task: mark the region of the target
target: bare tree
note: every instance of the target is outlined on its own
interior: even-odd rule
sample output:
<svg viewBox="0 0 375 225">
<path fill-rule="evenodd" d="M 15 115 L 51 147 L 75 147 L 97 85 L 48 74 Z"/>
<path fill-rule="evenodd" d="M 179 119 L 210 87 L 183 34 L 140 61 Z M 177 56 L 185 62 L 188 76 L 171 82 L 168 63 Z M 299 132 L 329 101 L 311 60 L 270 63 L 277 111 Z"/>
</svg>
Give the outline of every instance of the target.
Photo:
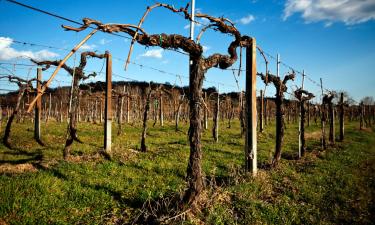
<svg viewBox="0 0 375 225">
<path fill-rule="evenodd" d="M 17 100 L 11 115 L 10 116 L 7 122 L 4 133 L 3 139 L 3 143 L 6 147 L 11 148 L 11 145 L 9 139 L 11 131 L 11 126 L 14 119 L 18 113 L 20 109 L 21 102 L 25 92 L 29 92 L 33 90 L 32 82 L 36 80 L 37 79 L 26 80 L 13 75 L 10 75 L 6 76 L 1 76 L 0 79 L 8 78 L 9 82 L 17 84 L 19 88 L 17 98 Z"/>
<path fill-rule="evenodd" d="M 185 97 L 185 93 L 183 87 L 182 89 L 183 93 L 181 96 L 179 93 L 178 98 L 180 98 L 176 101 L 178 101 L 177 108 L 175 112 L 175 130 L 176 132 L 179 131 L 179 124 L 181 109 L 183 102 L 184 104 Z"/>
<path fill-rule="evenodd" d="M 284 136 L 285 125 L 284 116 L 284 107 L 283 103 L 284 99 L 284 94 L 287 90 L 287 88 L 286 83 L 290 80 L 294 80 L 295 76 L 295 75 L 294 71 L 286 75 L 283 80 L 279 77 L 271 74 L 266 74 L 269 76 L 265 76 L 265 75 L 261 73 L 258 73 L 258 74 L 264 82 L 269 83 L 273 83 L 276 89 L 276 95 L 275 93 L 276 99 L 275 101 L 276 105 L 276 144 L 275 153 L 272 162 L 272 166 L 276 166 L 279 161 L 280 161 L 281 157 L 282 147 Z"/>
<path fill-rule="evenodd" d="M 323 100 L 321 108 L 321 112 L 322 130 L 322 145 L 323 149 L 326 149 L 326 136 L 325 127 L 327 119 L 327 107 L 328 105 L 329 115 L 331 117 L 330 109 L 329 105 L 332 104 L 332 101 L 334 97 L 334 95 L 330 93 L 323 96 Z"/>
<path fill-rule="evenodd" d="M 297 89 L 294 93 L 295 97 L 296 97 L 300 104 L 301 116 L 300 132 L 301 138 L 301 156 L 304 156 L 305 151 L 306 151 L 305 132 L 305 125 L 306 103 L 307 102 L 313 98 L 314 98 L 314 95 L 311 93 L 305 90 L 301 89 Z"/>
<path fill-rule="evenodd" d="M 62 68 L 68 72 L 73 78 L 72 89 L 70 99 L 71 97 L 71 103 L 69 113 L 69 123 L 67 133 L 67 137 L 63 153 L 64 159 L 68 159 L 70 155 L 71 147 L 74 141 L 81 143 L 83 142 L 78 138 L 77 133 L 77 122 L 79 115 L 79 93 L 80 95 L 79 81 L 88 79 L 93 76 L 97 76 L 95 72 L 89 75 L 85 75 L 84 69 L 87 63 L 87 57 L 94 57 L 102 59 L 106 57 L 106 54 L 96 54 L 98 53 L 88 51 L 81 53 L 80 63 L 78 67 L 72 68 L 63 63 Z M 61 62 L 61 60 L 51 61 L 40 61 L 30 60 L 38 65 L 44 65 L 45 67 L 43 70 L 50 68 L 50 66 L 58 66 Z"/>
</svg>

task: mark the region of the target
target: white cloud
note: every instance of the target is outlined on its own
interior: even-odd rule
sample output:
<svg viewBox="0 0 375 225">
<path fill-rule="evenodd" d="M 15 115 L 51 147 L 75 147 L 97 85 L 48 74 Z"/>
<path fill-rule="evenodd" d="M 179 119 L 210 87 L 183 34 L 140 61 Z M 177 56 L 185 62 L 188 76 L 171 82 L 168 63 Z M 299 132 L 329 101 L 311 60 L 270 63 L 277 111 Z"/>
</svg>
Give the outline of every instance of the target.
<svg viewBox="0 0 375 225">
<path fill-rule="evenodd" d="M 11 60 L 17 58 L 32 58 L 36 60 L 42 60 L 54 58 L 60 55 L 56 54 L 58 53 L 51 52 L 47 50 L 42 50 L 34 52 L 32 51 L 19 51 L 11 47 L 13 41 L 14 40 L 8 37 L 0 37 L 0 60 Z"/>
<path fill-rule="evenodd" d="M 88 44 L 84 44 L 79 48 L 82 50 L 92 50 L 97 47 L 95 44 L 90 45 Z"/>
<path fill-rule="evenodd" d="M 207 46 L 202 45 L 204 46 L 201 47 L 203 48 L 203 52 L 207 52 L 211 47 Z"/>
<path fill-rule="evenodd" d="M 143 54 L 139 56 L 144 57 L 155 58 L 160 59 L 164 56 L 162 54 L 164 50 L 162 49 L 151 49 L 153 50 L 149 50 L 144 53 L 145 54 Z"/>
<path fill-rule="evenodd" d="M 285 5 L 283 19 L 285 20 L 289 17 L 296 13 L 301 13 L 304 20 L 308 23 L 321 21 L 325 22 L 325 26 L 327 27 L 331 25 L 335 22 L 342 22 L 348 25 L 352 25 L 365 22 L 371 20 L 375 19 L 375 0 L 288 0 Z"/>
<path fill-rule="evenodd" d="M 105 45 L 109 43 L 113 41 L 112 40 L 108 40 L 104 38 L 100 40 L 99 43 L 99 44 L 104 45 Z"/>
<path fill-rule="evenodd" d="M 242 18 L 237 21 L 238 22 L 244 25 L 246 25 L 250 23 L 255 20 L 255 17 L 252 15 L 250 14 Z"/>
</svg>

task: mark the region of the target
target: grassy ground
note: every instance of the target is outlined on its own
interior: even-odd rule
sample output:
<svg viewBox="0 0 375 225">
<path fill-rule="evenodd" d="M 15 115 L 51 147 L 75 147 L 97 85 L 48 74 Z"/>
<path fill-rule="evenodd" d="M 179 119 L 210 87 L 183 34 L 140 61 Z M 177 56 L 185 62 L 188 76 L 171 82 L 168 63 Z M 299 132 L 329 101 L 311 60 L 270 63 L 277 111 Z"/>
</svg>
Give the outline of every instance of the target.
<svg viewBox="0 0 375 225">
<path fill-rule="evenodd" d="M 153 128 L 151 122 L 147 142 L 150 151 L 144 153 L 138 152 L 141 131 L 140 126 L 124 126 L 125 134 L 113 138 L 114 161 L 107 161 L 97 154 L 102 145 L 102 126 L 82 122 L 79 126 L 79 135 L 85 144 L 74 144 L 73 151 L 74 156 L 70 162 L 63 162 L 62 157 L 66 125 L 49 121 L 48 127 L 43 123 L 42 130 L 45 148 L 33 141 L 32 123 L 19 123 L 14 125 L 11 137 L 14 150 L 9 150 L 0 144 L 0 224 L 91 224 L 132 223 L 144 208 L 144 203 L 182 193 L 186 185 L 184 180 L 189 152 L 187 140 L 187 124 L 182 123 L 182 131 L 176 133 L 172 123 L 168 123 L 162 128 L 157 125 Z M 240 135 L 239 123 L 235 121 L 229 130 L 224 122 L 220 124 L 220 143 L 213 143 L 210 130 L 204 131 L 203 142 L 203 168 L 211 191 L 207 195 L 207 199 L 210 203 L 206 208 L 189 216 L 184 223 L 227 224 L 371 224 L 375 219 L 374 214 L 375 174 L 375 136 L 373 130 L 359 131 L 356 123 L 347 125 L 345 141 L 324 151 L 319 150 L 319 127 L 314 124 L 307 129 L 308 154 L 301 160 L 296 160 L 298 142 L 297 135 L 297 124 L 287 124 L 283 158 L 278 168 L 270 170 L 266 166 L 271 157 L 275 137 L 273 126 L 268 126 L 263 134 L 258 134 L 258 156 L 261 167 L 258 176 L 254 178 L 241 172 L 243 161 L 243 139 Z"/>
</svg>

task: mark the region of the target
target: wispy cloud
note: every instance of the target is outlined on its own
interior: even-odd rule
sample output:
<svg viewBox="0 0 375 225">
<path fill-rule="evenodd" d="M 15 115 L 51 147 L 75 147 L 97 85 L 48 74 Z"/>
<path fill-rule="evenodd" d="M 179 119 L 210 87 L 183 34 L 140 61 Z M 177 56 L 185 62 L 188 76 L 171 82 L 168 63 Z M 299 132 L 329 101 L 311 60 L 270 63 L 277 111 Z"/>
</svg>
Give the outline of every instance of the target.
<svg viewBox="0 0 375 225">
<path fill-rule="evenodd" d="M 88 45 L 90 44 L 84 44 L 79 48 L 82 50 L 92 50 L 96 48 L 97 46 L 94 44 Z"/>
<path fill-rule="evenodd" d="M 108 44 L 108 43 L 112 42 L 112 40 L 108 40 L 104 38 L 102 39 L 100 39 L 99 44 L 104 45 Z"/>
<path fill-rule="evenodd" d="M 296 13 L 301 13 L 304 20 L 308 23 L 321 21 L 325 22 L 325 27 L 331 26 L 335 22 L 342 22 L 347 25 L 352 25 L 361 23 L 369 21 L 375 19 L 375 0 L 288 0 L 285 4 L 283 19 L 286 20 L 291 16 Z"/>
<path fill-rule="evenodd" d="M 255 20 L 255 17 L 252 15 L 250 14 L 242 18 L 237 21 L 238 22 L 244 25 L 246 25 L 250 23 Z"/>
<path fill-rule="evenodd" d="M 32 58 L 36 60 L 42 60 L 54 58 L 60 55 L 56 53 L 52 52 L 45 49 L 38 51 L 19 51 L 11 47 L 13 41 L 14 40 L 8 37 L 0 37 L 0 60 L 11 60 L 17 58 Z"/>
<path fill-rule="evenodd" d="M 146 53 L 139 55 L 142 57 L 156 58 L 159 59 L 163 58 L 163 54 L 162 54 L 164 50 L 162 49 L 151 49 L 153 50 L 149 50 L 145 52 Z"/>
</svg>

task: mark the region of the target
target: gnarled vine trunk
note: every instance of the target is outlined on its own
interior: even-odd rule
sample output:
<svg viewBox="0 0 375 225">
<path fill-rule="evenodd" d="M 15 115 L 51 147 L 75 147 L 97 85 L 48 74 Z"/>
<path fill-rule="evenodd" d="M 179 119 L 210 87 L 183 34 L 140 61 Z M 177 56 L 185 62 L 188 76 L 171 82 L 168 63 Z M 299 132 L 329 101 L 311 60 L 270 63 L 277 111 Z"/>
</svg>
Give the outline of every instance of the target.
<svg viewBox="0 0 375 225">
<path fill-rule="evenodd" d="M 276 107 L 276 144 L 274 156 L 272 161 L 272 165 L 275 166 L 277 165 L 281 158 L 282 146 L 283 144 L 285 127 L 284 120 L 284 114 L 283 97 L 284 99 L 283 93 L 281 90 L 277 89 L 276 100 L 275 99 Z"/>
<path fill-rule="evenodd" d="M 146 142 L 147 128 L 148 113 L 150 108 L 150 104 L 152 91 L 150 88 L 147 94 L 144 111 L 143 116 L 143 128 L 141 138 L 141 145 L 140 149 L 142 152 L 146 152 L 147 150 Z"/>
<path fill-rule="evenodd" d="M 3 142 L 3 143 L 6 147 L 11 148 L 11 146 L 9 140 L 10 135 L 11 131 L 11 126 L 13 122 L 15 117 L 17 114 L 19 110 L 21 101 L 25 91 L 25 88 L 20 88 L 19 93 L 17 99 L 16 105 L 11 115 L 8 120 L 4 131 Z"/>
<path fill-rule="evenodd" d="M 65 160 L 69 158 L 71 150 L 71 146 L 75 140 L 76 141 L 82 144 L 82 141 L 78 139 L 77 132 L 77 121 L 78 117 L 79 97 L 79 83 L 80 77 L 76 75 L 73 80 L 73 87 L 71 99 L 71 108 L 69 114 L 69 122 L 67 134 L 67 137 L 65 145 L 63 152 L 63 156 Z"/>
<path fill-rule="evenodd" d="M 186 179 L 188 183 L 188 189 L 184 196 L 184 202 L 189 203 L 195 202 L 196 198 L 197 198 L 204 188 L 205 184 L 203 179 L 201 163 L 202 158 L 201 143 L 202 121 L 202 108 L 201 104 L 203 80 L 205 71 L 203 69 L 198 60 L 192 60 L 192 65 L 190 66 L 189 87 L 190 93 L 189 97 L 190 115 L 189 114 L 190 122 L 189 134 L 190 152 L 189 161 L 187 171 L 187 175 Z"/>
</svg>

